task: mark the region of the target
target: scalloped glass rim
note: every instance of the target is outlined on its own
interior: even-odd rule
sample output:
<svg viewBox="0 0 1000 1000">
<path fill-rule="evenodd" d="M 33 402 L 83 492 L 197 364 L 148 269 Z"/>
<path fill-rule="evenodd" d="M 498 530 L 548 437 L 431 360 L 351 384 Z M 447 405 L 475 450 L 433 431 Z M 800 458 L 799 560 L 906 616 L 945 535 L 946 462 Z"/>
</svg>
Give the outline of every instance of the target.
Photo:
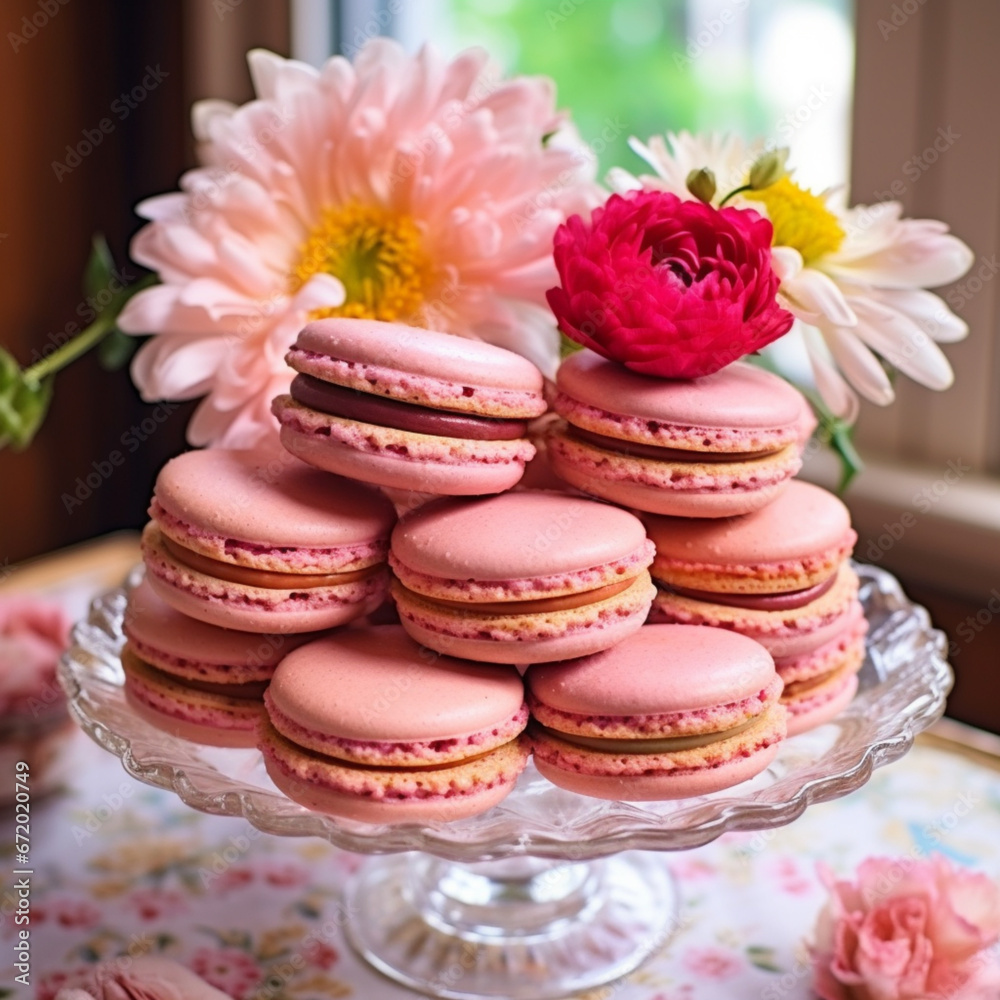
<svg viewBox="0 0 1000 1000">
<path fill-rule="evenodd" d="M 132 714 L 125 703 L 120 651 L 123 640 L 121 624 L 128 591 L 141 577 L 140 567 L 123 587 L 95 599 L 87 618 L 74 628 L 73 643 L 60 665 L 60 678 L 77 721 L 98 744 L 119 757 L 128 773 L 146 783 L 174 791 L 189 806 L 211 814 L 242 816 L 261 831 L 284 836 L 318 836 L 346 849 L 367 854 L 422 851 L 455 861 L 473 862 L 525 855 L 581 861 L 627 850 L 684 850 L 705 844 L 727 831 L 768 829 L 792 822 L 808 805 L 848 794 L 864 784 L 876 768 L 898 759 L 911 747 L 915 736 L 941 717 L 954 675 L 945 659 L 946 637 L 931 626 L 926 610 L 910 602 L 894 577 L 874 566 L 857 565 L 862 582 L 861 596 L 870 624 L 868 651 L 854 703 L 833 722 L 785 742 L 770 769 L 751 781 L 712 796 L 661 803 L 608 802 L 562 791 L 549 783 L 530 766 L 509 798 L 488 813 L 458 822 L 429 825 L 376 826 L 354 823 L 311 811 L 286 798 L 270 783 L 257 750 L 214 749 L 162 733 Z"/>
</svg>

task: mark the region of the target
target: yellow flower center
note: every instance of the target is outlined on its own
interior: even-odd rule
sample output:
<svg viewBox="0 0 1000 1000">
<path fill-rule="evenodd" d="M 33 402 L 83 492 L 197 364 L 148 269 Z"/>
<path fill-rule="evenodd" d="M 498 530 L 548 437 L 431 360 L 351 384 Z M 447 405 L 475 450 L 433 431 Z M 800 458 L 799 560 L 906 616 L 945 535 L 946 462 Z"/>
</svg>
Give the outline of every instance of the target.
<svg viewBox="0 0 1000 1000">
<path fill-rule="evenodd" d="M 346 295 L 344 305 L 315 310 L 310 317 L 315 319 L 336 316 L 419 323 L 432 276 L 431 260 L 422 248 L 422 234 L 412 217 L 394 214 L 385 208 L 353 202 L 326 208 L 301 249 L 300 259 L 291 276 L 293 289 L 298 289 L 314 274 L 324 272 L 336 277 L 344 286 Z"/>
<path fill-rule="evenodd" d="M 827 207 L 823 198 L 801 187 L 786 176 L 769 187 L 756 191 L 746 192 L 745 198 L 763 202 L 774 230 L 773 242 L 774 246 L 789 246 L 799 251 L 806 265 L 839 248 L 846 235 L 837 218 Z"/>
</svg>

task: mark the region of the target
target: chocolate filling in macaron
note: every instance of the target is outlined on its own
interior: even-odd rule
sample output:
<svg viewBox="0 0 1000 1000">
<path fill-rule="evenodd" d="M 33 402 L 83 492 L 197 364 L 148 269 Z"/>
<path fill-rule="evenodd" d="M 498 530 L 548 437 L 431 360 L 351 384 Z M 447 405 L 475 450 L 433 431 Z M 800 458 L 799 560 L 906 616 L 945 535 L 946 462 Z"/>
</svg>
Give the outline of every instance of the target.
<svg viewBox="0 0 1000 1000">
<path fill-rule="evenodd" d="M 331 415 L 384 427 L 392 427 L 416 433 L 479 440 L 513 440 L 526 437 L 528 421 L 488 417 L 454 411 L 439 410 L 409 402 L 391 399 L 336 385 L 305 374 L 298 374 L 292 381 L 290 395 L 300 404 Z"/>
<path fill-rule="evenodd" d="M 546 412 L 542 374 L 526 358 L 493 345 L 440 332 L 398 324 L 350 318 L 332 318 L 312 322 L 302 330 L 285 359 L 297 373 L 287 394 L 276 397 L 271 406 L 281 425 L 281 441 L 288 450 L 313 466 L 383 487 L 439 495 L 486 495 L 508 490 L 518 482 L 536 450 L 528 438 L 528 421 Z"/>
</svg>

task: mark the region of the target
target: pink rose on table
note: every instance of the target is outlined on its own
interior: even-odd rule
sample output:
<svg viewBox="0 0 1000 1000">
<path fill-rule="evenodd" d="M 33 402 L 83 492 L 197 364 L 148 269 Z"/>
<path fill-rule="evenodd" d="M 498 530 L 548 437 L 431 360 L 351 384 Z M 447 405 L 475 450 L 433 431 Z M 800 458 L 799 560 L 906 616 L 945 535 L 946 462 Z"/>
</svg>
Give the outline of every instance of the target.
<svg viewBox="0 0 1000 1000">
<path fill-rule="evenodd" d="M 986 876 L 954 867 L 937 855 L 928 860 L 872 858 L 861 863 L 854 882 L 836 880 L 829 870 L 821 868 L 821 878 L 832 893 L 818 920 L 812 952 L 815 992 L 824 1000 L 993 1000 L 1000 995 L 998 971 L 986 951 L 1000 939 L 1000 888 Z"/>
<path fill-rule="evenodd" d="M 60 606 L 32 598 L 0 598 L 0 716 L 28 714 L 35 716 L 63 701 L 56 679 L 56 669 L 59 658 L 69 642 L 69 620 Z"/>
<path fill-rule="evenodd" d="M 777 339 L 790 329 L 794 317 L 776 303 L 779 281 L 771 265 L 772 224 L 752 209 L 717 208 L 662 191 L 636 191 L 624 196 L 614 195 L 593 213 L 589 224 L 576 214 L 556 230 L 554 256 L 561 284 L 547 292 L 547 299 L 565 336 L 639 373 L 669 378 L 690 378 L 709 374 Z"/>
<path fill-rule="evenodd" d="M 213 987 L 184 967 L 166 959 L 148 956 L 134 959 L 126 958 L 111 961 L 98 966 L 94 973 L 95 986 L 87 989 L 71 988 L 62 989 L 55 995 L 55 1000 L 233 1000 L 230 996 Z"/>
</svg>

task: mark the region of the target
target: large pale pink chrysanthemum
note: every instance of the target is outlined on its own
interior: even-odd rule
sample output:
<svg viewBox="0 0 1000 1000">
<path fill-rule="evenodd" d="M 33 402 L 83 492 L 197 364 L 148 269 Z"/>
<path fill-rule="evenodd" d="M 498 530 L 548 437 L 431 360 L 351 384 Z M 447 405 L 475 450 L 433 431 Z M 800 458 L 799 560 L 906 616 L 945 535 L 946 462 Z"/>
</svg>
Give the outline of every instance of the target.
<svg viewBox="0 0 1000 1000">
<path fill-rule="evenodd" d="M 849 422 L 857 417 L 859 403 L 853 389 L 877 405 L 891 404 L 895 394 L 880 358 L 913 379 L 933 389 L 946 389 L 953 381 L 952 369 L 938 344 L 960 340 L 969 331 L 966 324 L 925 288 L 947 284 L 964 274 L 974 261 L 971 250 L 939 221 L 902 218 L 898 201 L 847 208 L 839 191 L 814 194 L 786 176 L 771 187 L 742 193 L 733 203 L 753 207 L 767 216 L 774 226 L 773 266 L 780 280 L 779 301 L 801 321 L 817 387 L 830 409 Z M 747 143 L 735 135 L 694 136 L 685 132 L 650 139 L 646 144 L 633 140 L 631 146 L 656 172 L 636 177 L 620 169 L 612 170 L 608 183 L 620 193 L 638 188 L 667 190 L 683 198 L 693 198 L 685 185 L 689 171 L 708 167 L 717 179 L 717 200 L 747 183 L 752 165 L 765 148 L 763 142 Z"/>
<path fill-rule="evenodd" d="M 258 99 L 239 107 L 220 101 L 202 101 L 193 108 L 193 124 L 204 166 L 182 176 L 179 192 L 146 200 L 137 211 L 150 221 L 132 242 L 133 259 L 156 271 L 162 283 L 131 299 L 118 322 L 127 333 L 156 334 L 136 355 L 132 376 L 146 400 L 205 397 L 187 431 L 192 444 L 237 447 L 255 445 L 275 430 L 269 401 L 288 387 L 291 374 L 282 358 L 300 328 L 312 317 L 342 315 L 400 321 L 482 339 L 518 351 L 551 374 L 558 359 L 558 335 L 544 296 L 556 277 L 551 255 L 553 231 L 568 215 L 588 209 L 599 200 L 592 158 L 556 111 L 551 80 L 525 77 L 503 80 L 482 50 L 468 50 L 449 63 L 428 47 L 410 57 L 397 44 L 381 38 L 370 41 L 351 62 L 333 57 L 320 70 L 261 50 L 247 56 Z"/>
</svg>

